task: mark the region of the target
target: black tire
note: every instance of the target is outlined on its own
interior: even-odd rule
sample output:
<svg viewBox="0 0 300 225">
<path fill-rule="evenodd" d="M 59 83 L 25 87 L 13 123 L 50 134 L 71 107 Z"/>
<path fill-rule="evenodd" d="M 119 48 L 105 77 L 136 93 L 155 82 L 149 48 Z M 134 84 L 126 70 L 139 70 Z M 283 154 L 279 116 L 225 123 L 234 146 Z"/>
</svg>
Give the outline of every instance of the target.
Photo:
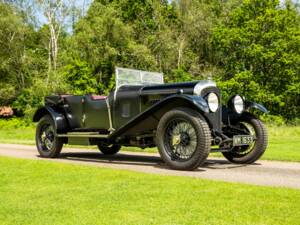
<svg viewBox="0 0 300 225">
<path fill-rule="evenodd" d="M 117 153 L 118 153 L 121 148 L 121 145 L 118 145 L 114 144 L 110 145 L 102 144 L 101 143 L 97 145 L 100 151 L 105 155 L 113 155 Z"/>
<path fill-rule="evenodd" d="M 255 133 L 256 138 L 255 142 L 252 146 L 246 147 L 244 149 L 240 147 L 234 147 L 233 151 L 227 152 L 223 152 L 224 157 L 228 160 L 233 163 L 242 164 L 249 164 L 253 163 L 259 159 L 264 153 L 267 147 L 268 141 L 268 135 L 267 130 L 263 123 L 258 119 L 252 115 L 248 114 L 243 116 L 239 122 L 240 123 L 245 123 L 251 125 Z"/>
<path fill-rule="evenodd" d="M 50 115 L 45 115 L 45 116 L 41 118 L 37 125 L 36 132 L 36 143 L 37 149 L 41 157 L 48 158 L 53 158 L 58 157 L 60 153 L 63 146 L 63 140 L 57 137 L 56 134 L 55 125 L 53 120 Z"/>
<path fill-rule="evenodd" d="M 157 128 L 156 139 L 156 143 L 161 157 L 170 168 L 178 170 L 194 170 L 204 163 L 207 158 L 210 151 L 211 139 L 211 133 L 207 123 L 201 115 L 195 111 L 187 108 L 176 108 L 164 114 L 160 120 Z M 187 155 L 187 149 L 194 150 Z M 186 131 L 179 126 L 186 127 Z M 176 150 L 180 147 L 180 153 Z M 176 143 L 174 146 L 174 139 L 175 138 Z M 177 135 L 173 134 L 176 130 Z M 171 142 L 170 136 L 172 138 Z"/>
</svg>

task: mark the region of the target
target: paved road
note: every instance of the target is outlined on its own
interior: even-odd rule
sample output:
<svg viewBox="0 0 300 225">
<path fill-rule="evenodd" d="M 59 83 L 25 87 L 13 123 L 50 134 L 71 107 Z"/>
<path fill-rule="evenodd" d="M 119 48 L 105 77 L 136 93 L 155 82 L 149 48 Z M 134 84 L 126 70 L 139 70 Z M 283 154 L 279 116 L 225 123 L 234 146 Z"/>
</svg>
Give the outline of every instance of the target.
<svg viewBox="0 0 300 225">
<path fill-rule="evenodd" d="M 204 166 L 195 171 L 177 171 L 168 169 L 159 157 L 159 154 L 141 153 L 136 153 L 122 152 L 113 156 L 106 156 L 101 154 L 96 150 L 86 149 L 88 150 L 64 148 L 60 158 L 56 159 L 44 159 L 39 157 L 35 148 L 35 146 L 28 146 L 8 144 L 0 144 L 0 155 L 4 156 L 40 160 L 46 160 L 77 164 L 83 164 L 95 166 L 129 170 L 147 173 L 192 177 L 226 181 L 252 184 L 268 186 L 285 187 L 300 189 L 300 163 L 283 162 L 273 161 L 259 161 L 255 164 L 251 165 L 240 165 L 232 164 L 223 159 L 208 159 Z"/>
</svg>

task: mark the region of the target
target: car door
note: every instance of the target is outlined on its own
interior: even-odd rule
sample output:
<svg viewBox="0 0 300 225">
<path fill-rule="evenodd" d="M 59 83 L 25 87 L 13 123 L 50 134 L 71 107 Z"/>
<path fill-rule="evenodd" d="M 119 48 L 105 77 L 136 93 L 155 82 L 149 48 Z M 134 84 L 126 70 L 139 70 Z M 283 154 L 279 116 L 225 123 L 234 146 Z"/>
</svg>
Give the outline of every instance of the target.
<svg viewBox="0 0 300 225">
<path fill-rule="evenodd" d="M 107 96 L 90 95 L 86 95 L 85 98 L 84 103 L 83 114 L 83 118 L 84 128 L 88 130 L 109 129 L 109 120 L 107 104 L 106 100 Z"/>
<path fill-rule="evenodd" d="M 113 111 L 113 125 L 115 129 L 117 129 L 139 114 L 141 112 L 140 95 L 140 91 L 142 87 L 143 86 L 135 85 L 132 85 L 128 86 L 122 86 L 118 89 L 116 90 L 114 94 Z"/>
</svg>

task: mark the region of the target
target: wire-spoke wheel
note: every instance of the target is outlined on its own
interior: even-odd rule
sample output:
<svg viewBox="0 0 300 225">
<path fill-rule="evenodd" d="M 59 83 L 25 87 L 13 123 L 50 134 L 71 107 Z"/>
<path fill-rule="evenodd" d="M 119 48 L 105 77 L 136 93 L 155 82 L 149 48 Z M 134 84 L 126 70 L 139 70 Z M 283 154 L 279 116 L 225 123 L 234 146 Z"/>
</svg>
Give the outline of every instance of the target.
<svg viewBox="0 0 300 225">
<path fill-rule="evenodd" d="M 251 145 L 241 146 L 237 146 L 233 148 L 230 152 L 223 152 L 224 157 L 230 161 L 230 162 L 237 163 L 247 164 L 252 163 L 259 159 L 264 153 L 267 147 L 268 140 L 268 136 L 267 131 L 264 125 L 260 120 L 253 116 L 248 114 L 243 116 L 239 122 L 235 126 L 239 129 L 243 130 L 247 134 L 253 136 L 254 140 Z"/>
<path fill-rule="evenodd" d="M 177 108 L 166 113 L 161 119 L 158 125 L 156 139 L 159 152 L 163 160 L 173 169 L 186 170 L 192 170 L 203 164 L 209 154 L 211 139 L 209 127 L 206 122 L 202 117 L 202 116 L 193 110 L 186 108 Z"/>
<path fill-rule="evenodd" d="M 197 146 L 197 140 L 196 131 L 192 125 L 187 121 L 183 119 L 175 119 L 170 121 L 170 122 L 167 126 L 165 134 L 166 148 L 169 155 L 172 159 L 180 160 L 184 161 L 190 159 L 195 151 Z"/>
<path fill-rule="evenodd" d="M 41 157 L 53 158 L 58 156 L 60 153 L 63 145 L 63 141 L 57 137 L 56 138 L 56 133 L 54 123 L 52 119 L 49 115 L 46 115 L 40 120 L 37 126 L 36 133 L 36 145 L 39 153 Z"/>
</svg>

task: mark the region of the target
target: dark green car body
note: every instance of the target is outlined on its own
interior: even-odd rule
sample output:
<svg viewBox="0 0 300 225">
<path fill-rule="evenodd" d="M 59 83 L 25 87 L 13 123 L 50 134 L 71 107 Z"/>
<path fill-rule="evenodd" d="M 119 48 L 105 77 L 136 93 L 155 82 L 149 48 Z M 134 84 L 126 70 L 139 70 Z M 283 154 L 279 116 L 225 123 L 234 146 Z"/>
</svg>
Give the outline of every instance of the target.
<svg viewBox="0 0 300 225">
<path fill-rule="evenodd" d="M 248 133 L 239 128 L 232 126 L 232 124 L 236 124 L 246 116 L 252 115 L 248 112 L 250 108 L 254 108 L 266 113 L 267 111 L 263 106 L 246 100 L 242 97 L 235 95 L 230 99 L 227 105 L 222 104 L 222 99 L 221 92 L 214 82 L 208 80 L 169 84 L 155 83 L 138 84 L 124 83 L 124 80 L 120 80 L 123 84 L 116 86 L 118 87 L 107 96 L 91 95 L 54 95 L 45 97 L 45 106 L 37 110 L 33 118 L 33 122 L 38 122 L 46 115 L 51 116 L 54 126 L 54 135 L 65 143 L 71 144 L 98 145 L 104 144 L 106 145 L 135 146 L 143 148 L 157 146 L 156 140 L 158 136 L 157 129 L 162 117 L 174 109 L 186 109 L 198 114 L 207 124 L 209 128 L 210 144 L 220 146 L 211 150 L 214 151 L 231 151 L 233 147 L 234 137 L 247 140 Z M 241 112 L 236 111 L 236 106 L 242 103 L 243 108 Z M 209 99 L 211 96 L 213 100 Z"/>
</svg>

